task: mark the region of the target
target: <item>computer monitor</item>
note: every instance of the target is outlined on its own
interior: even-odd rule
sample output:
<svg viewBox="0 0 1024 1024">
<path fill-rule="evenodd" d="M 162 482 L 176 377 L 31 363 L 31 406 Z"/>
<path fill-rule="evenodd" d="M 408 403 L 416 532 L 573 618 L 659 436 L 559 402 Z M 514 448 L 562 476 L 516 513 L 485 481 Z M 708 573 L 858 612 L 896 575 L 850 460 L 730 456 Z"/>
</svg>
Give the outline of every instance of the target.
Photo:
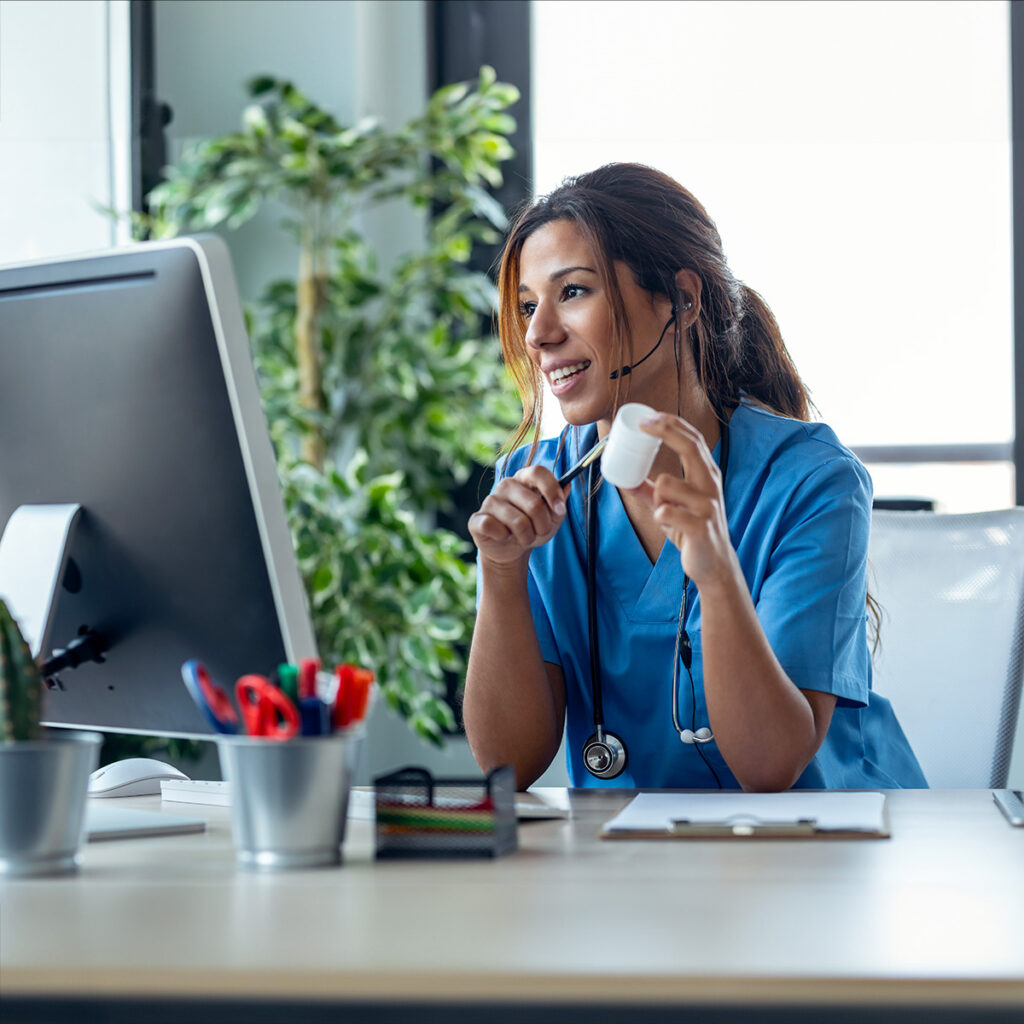
<svg viewBox="0 0 1024 1024">
<path fill-rule="evenodd" d="M 54 673 L 44 698 L 44 719 L 50 725 L 175 736 L 207 736 L 210 730 L 182 682 L 181 664 L 192 657 L 205 662 L 214 679 L 230 685 L 245 672 L 268 673 L 281 663 L 315 655 L 315 641 L 289 531 L 228 250 L 213 236 L 146 243 L 98 254 L 0 268 L 0 533 L 9 525 L 6 568 L 0 564 L 0 596 L 57 573 L 41 661 L 85 636 L 102 658 Z M 64 552 L 53 565 L 46 543 L 38 553 L 19 537 L 17 524 L 35 526 L 41 506 L 81 507 Z"/>
</svg>

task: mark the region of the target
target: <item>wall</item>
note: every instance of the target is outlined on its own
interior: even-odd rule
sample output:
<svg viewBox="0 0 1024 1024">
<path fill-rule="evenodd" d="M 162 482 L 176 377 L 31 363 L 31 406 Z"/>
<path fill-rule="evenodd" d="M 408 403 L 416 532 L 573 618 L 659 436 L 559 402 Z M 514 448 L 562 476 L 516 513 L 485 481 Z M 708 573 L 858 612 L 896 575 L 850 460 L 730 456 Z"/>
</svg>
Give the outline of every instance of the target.
<svg viewBox="0 0 1024 1024">
<path fill-rule="evenodd" d="M 159 0 L 154 5 L 156 84 L 158 97 L 172 107 L 173 119 L 167 129 L 169 159 L 177 159 L 187 141 L 236 130 L 246 101 L 245 81 L 263 72 L 287 79 L 346 124 L 370 114 L 393 126 L 418 113 L 426 97 L 425 11 L 422 0 L 395 0 L 391 2 L 320 0 L 205 0 L 201 3 Z M 255 299 L 267 282 L 294 273 L 296 250 L 291 238 L 281 227 L 283 208 L 266 208 L 255 220 L 228 236 L 243 298 Z M 375 214 L 368 223 L 386 258 L 419 230 L 415 217 L 386 211 Z"/>
</svg>

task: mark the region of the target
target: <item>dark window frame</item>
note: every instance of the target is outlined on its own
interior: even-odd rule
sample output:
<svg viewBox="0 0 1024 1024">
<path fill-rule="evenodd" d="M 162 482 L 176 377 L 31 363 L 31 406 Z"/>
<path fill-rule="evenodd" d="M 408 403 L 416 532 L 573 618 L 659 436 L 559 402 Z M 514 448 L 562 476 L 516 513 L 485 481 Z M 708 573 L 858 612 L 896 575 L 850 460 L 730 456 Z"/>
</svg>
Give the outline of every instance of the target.
<svg viewBox="0 0 1024 1024">
<path fill-rule="evenodd" d="M 428 95 L 445 85 L 477 78 L 481 67 L 486 64 L 494 67 L 499 80 L 515 85 L 520 91 L 520 98 L 511 111 L 517 122 L 517 129 L 510 138 L 515 156 L 503 166 L 503 185 L 491 192 L 507 211 L 514 211 L 533 195 L 533 146 L 531 116 L 531 0 L 426 0 L 426 23 Z M 474 263 L 478 269 L 488 271 L 498 253 L 496 248 L 475 255 Z"/>
<path fill-rule="evenodd" d="M 507 212 L 514 212 L 533 196 L 533 149 L 530 98 L 532 18 L 530 0 L 426 0 L 427 86 L 428 95 L 447 84 L 476 79 L 483 64 L 493 66 L 499 80 L 517 86 L 521 97 L 510 111 L 518 125 L 509 139 L 515 154 L 503 167 L 503 184 L 490 192 Z M 438 516 L 438 524 L 469 540 L 467 521 L 493 483 L 493 466 L 480 466 L 462 486 L 452 489 L 453 509 Z M 475 270 L 493 274 L 501 246 L 477 246 L 469 265 Z"/>
</svg>

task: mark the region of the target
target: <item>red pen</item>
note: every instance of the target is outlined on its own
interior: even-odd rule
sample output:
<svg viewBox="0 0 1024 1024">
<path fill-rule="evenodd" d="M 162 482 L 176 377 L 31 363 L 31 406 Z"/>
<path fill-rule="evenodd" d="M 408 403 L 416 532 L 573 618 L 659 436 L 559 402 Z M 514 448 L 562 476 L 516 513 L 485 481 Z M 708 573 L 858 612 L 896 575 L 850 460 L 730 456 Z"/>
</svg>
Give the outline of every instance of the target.
<svg viewBox="0 0 1024 1024">
<path fill-rule="evenodd" d="M 376 676 L 372 671 L 352 664 L 344 664 L 337 667 L 338 687 L 334 716 L 334 729 L 341 729 L 363 720 L 367 711 L 371 689 Z"/>
<path fill-rule="evenodd" d="M 307 658 L 300 661 L 298 675 L 298 693 L 300 700 L 316 697 L 316 677 L 321 665 L 320 659 Z"/>
<path fill-rule="evenodd" d="M 345 728 L 350 722 L 350 707 L 354 682 L 355 665 L 350 664 L 338 665 L 335 671 L 338 683 L 333 712 L 333 728 L 336 730 Z"/>
<path fill-rule="evenodd" d="M 354 688 L 355 696 L 353 703 L 353 722 L 363 721 L 366 715 L 373 684 L 375 680 L 375 674 L 369 669 L 357 668 L 355 672 Z"/>
</svg>

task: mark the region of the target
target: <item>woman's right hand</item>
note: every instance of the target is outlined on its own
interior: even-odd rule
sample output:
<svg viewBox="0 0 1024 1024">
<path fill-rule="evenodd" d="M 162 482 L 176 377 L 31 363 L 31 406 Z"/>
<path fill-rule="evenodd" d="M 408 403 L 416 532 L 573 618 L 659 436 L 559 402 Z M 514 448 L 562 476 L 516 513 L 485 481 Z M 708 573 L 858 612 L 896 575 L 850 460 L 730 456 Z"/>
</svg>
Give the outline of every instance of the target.
<svg viewBox="0 0 1024 1024">
<path fill-rule="evenodd" d="M 507 566 L 526 559 L 532 549 L 545 543 L 554 535 L 565 516 L 568 485 L 563 489 L 551 471 L 544 466 L 528 466 L 511 476 L 501 480 L 468 521 L 469 531 L 478 549 L 481 560 L 499 566 Z"/>
</svg>

